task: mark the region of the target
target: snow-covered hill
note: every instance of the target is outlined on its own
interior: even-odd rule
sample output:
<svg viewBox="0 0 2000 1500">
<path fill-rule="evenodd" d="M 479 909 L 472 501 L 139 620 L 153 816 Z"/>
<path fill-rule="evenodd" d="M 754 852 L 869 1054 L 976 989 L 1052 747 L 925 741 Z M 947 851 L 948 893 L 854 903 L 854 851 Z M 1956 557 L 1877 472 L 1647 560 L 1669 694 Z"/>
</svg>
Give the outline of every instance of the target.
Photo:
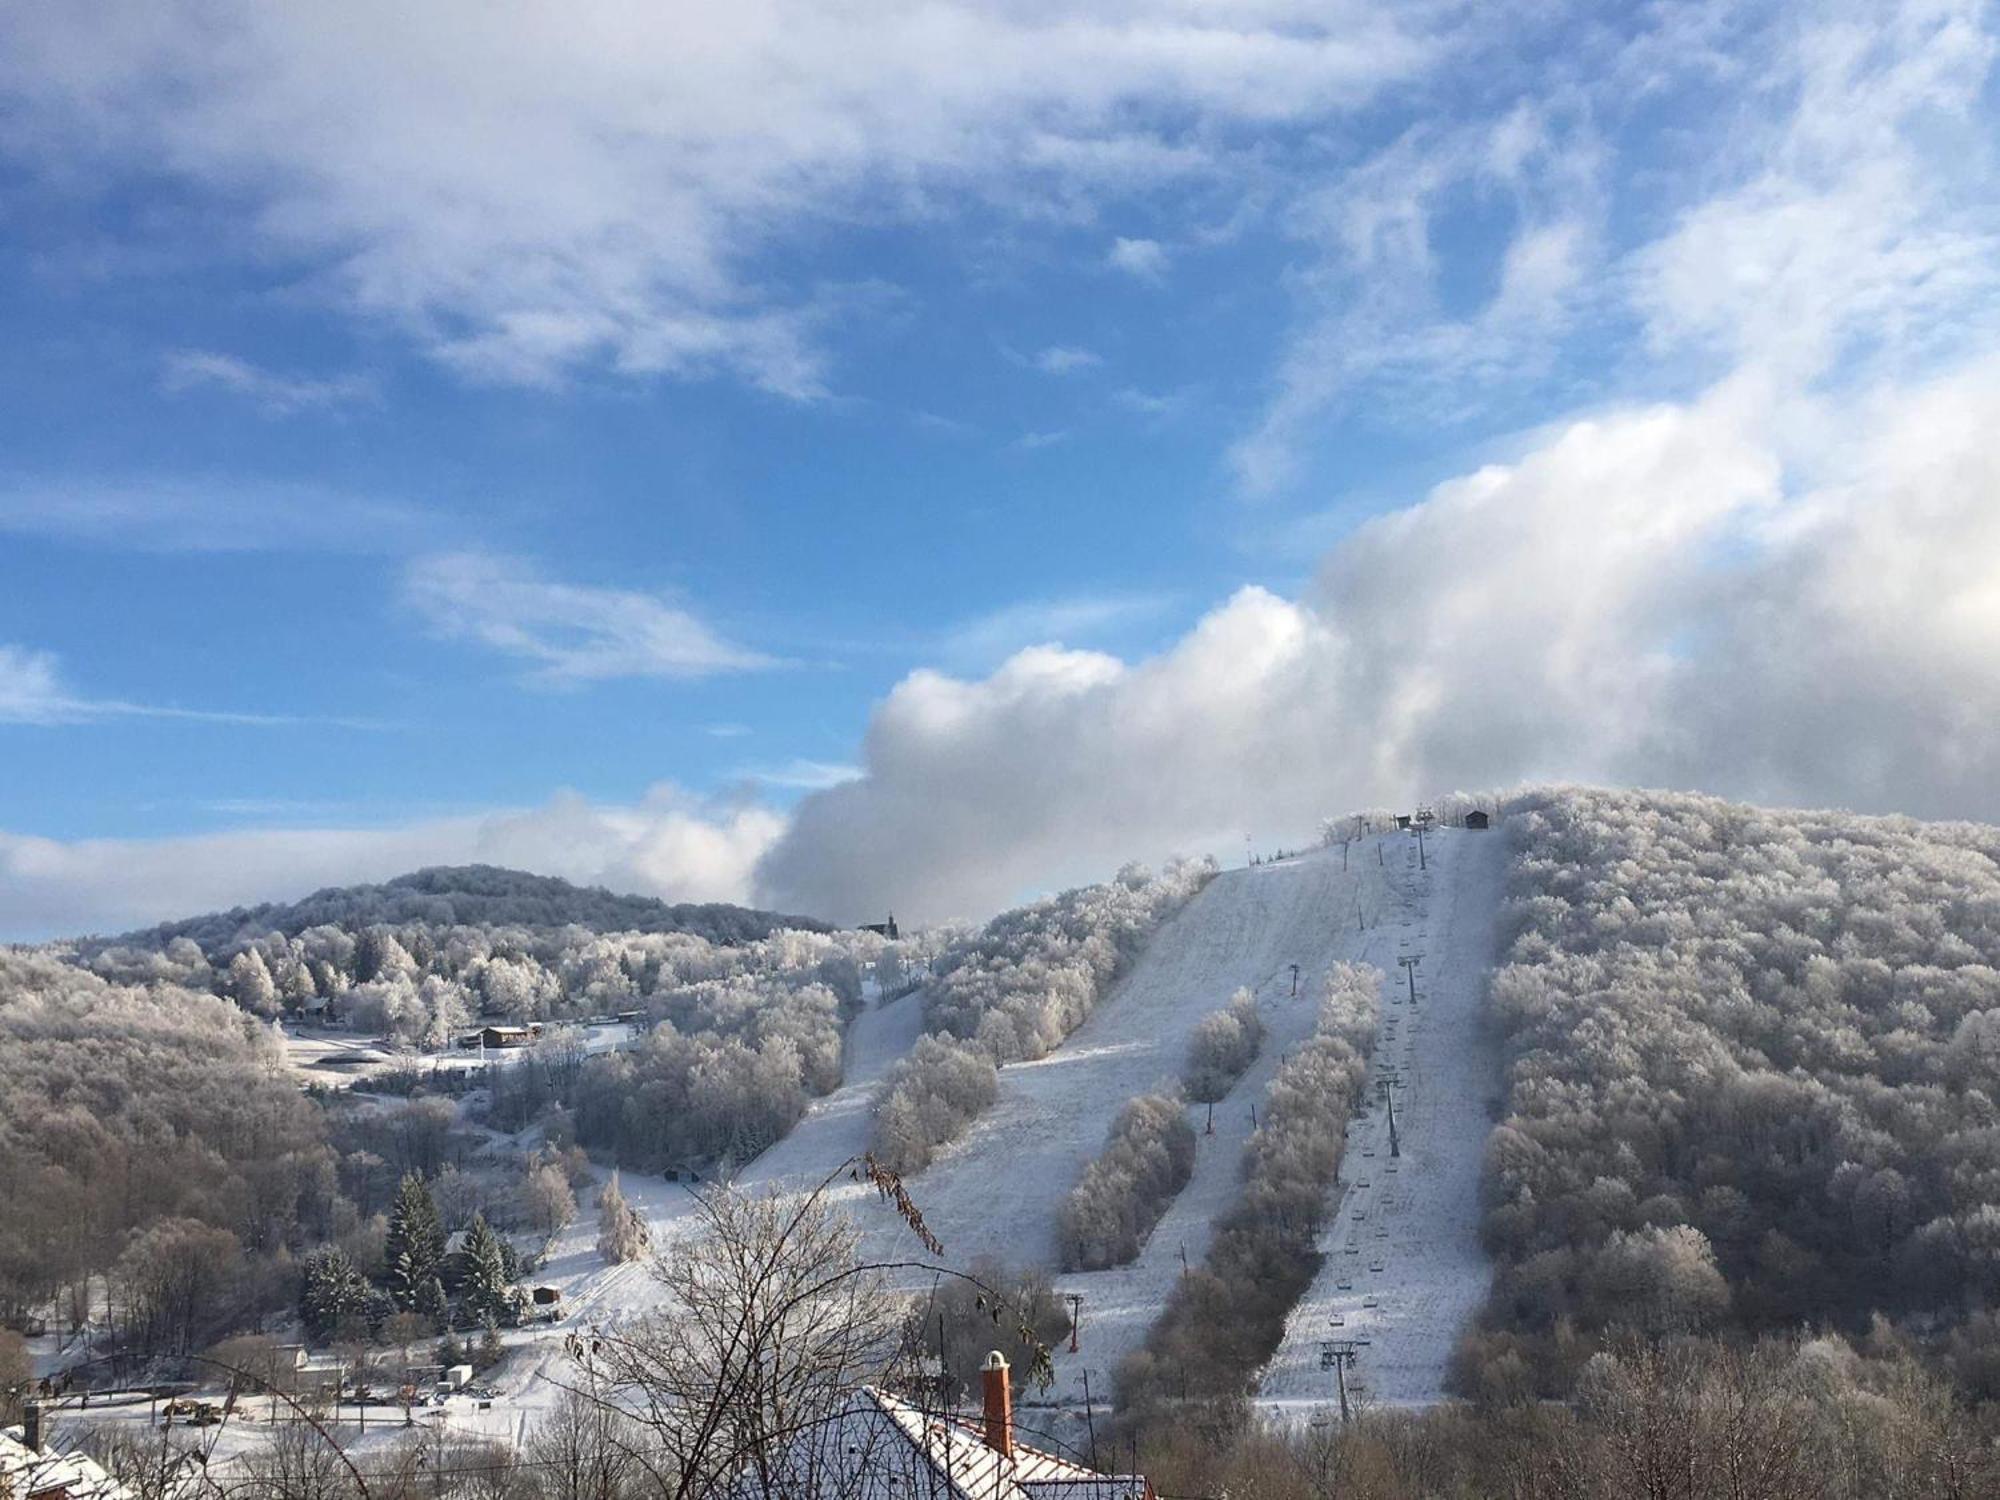
<svg viewBox="0 0 2000 1500">
<path fill-rule="evenodd" d="M 1183 1268 L 1205 1257 L 1213 1224 L 1235 1201 L 1252 1110 L 1285 1052 L 1312 1031 L 1318 977 L 1340 960 L 1370 962 L 1385 972 L 1384 1039 L 1377 1062 L 1398 1066 L 1406 1082 L 1397 1107 L 1407 1155 L 1390 1176 L 1383 1111 L 1357 1124 L 1329 1246 L 1335 1251 L 1271 1370 L 1267 1392 L 1281 1406 L 1332 1398 L 1317 1377 L 1319 1327 L 1339 1298 L 1340 1252 L 1355 1235 L 1394 1266 L 1352 1295 L 1381 1300 L 1368 1314 L 1380 1336 L 1362 1371 L 1387 1400 L 1435 1400 L 1457 1325 L 1485 1292 L 1487 1270 L 1476 1241 L 1477 1173 L 1498 1066 L 1477 1025 L 1504 857 L 1501 835 L 1448 830 L 1432 838 L 1427 872 L 1406 835 L 1387 835 L 1220 875 L 1164 926 L 1093 1016 L 1048 1057 L 1002 1069 L 998 1104 L 907 1186 L 955 1267 L 987 1254 L 1011 1264 L 1057 1265 L 1056 1211 L 1127 1100 L 1178 1077 L 1193 1027 L 1241 986 L 1254 991 L 1269 1032 L 1258 1059 L 1214 1112 L 1213 1133 L 1200 1135 L 1194 1175 L 1130 1266 L 1058 1277 L 1059 1290 L 1083 1295 L 1080 1349 L 1057 1351 L 1055 1401 L 1108 1398 L 1116 1363 L 1139 1344 Z M 874 1088 L 921 1033 L 921 1001 L 914 994 L 867 1010 L 849 1031 L 844 1084 L 740 1175 L 739 1184 L 810 1187 L 866 1148 Z M 586 1217 L 557 1248 L 551 1269 L 569 1293 L 570 1320 L 617 1321 L 650 1305 L 653 1290 L 642 1266 L 596 1266 Z M 870 1258 L 908 1258 L 920 1249 L 891 1209 L 858 1183 L 834 1189 L 862 1226 Z M 626 1187 L 664 1239 L 687 1222 L 687 1190 L 627 1174 Z M 1410 1019 L 1398 956 L 1422 952 L 1417 1015 Z M 515 1388 L 533 1406 L 527 1388 L 554 1351 L 516 1361 Z M 1198 1131 L 1206 1111 L 1189 1106 Z"/>
</svg>

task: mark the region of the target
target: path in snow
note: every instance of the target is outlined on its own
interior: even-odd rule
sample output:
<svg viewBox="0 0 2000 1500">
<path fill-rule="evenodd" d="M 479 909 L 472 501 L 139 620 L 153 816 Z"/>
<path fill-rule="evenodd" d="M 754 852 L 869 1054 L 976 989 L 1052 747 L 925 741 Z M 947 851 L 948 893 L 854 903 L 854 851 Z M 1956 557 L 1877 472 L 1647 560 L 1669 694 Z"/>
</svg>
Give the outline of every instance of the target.
<svg viewBox="0 0 2000 1500">
<path fill-rule="evenodd" d="M 1400 1160 L 1391 1157 L 1387 1112 L 1378 1097 L 1350 1129 L 1336 1213 L 1319 1243 L 1326 1262 L 1288 1321 L 1284 1340 L 1263 1375 L 1257 1403 L 1269 1414 L 1288 1421 L 1307 1418 L 1338 1402 L 1334 1371 L 1322 1368 L 1323 1345 L 1334 1339 L 1358 1344 L 1348 1387 L 1378 1405 L 1430 1405 L 1444 1398 L 1444 1373 L 1456 1339 L 1487 1294 L 1492 1268 L 1478 1241 L 1480 1168 L 1491 1123 L 1487 1105 L 1501 1090 L 1499 1047 L 1483 1018 L 1506 855 L 1500 834 L 1445 828 L 1429 839 L 1429 870 L 1419 872 L 1414 845 L 1397 854 L 1396 955 L 1421 954 L 1413 1012 L 1402 970 L 1389 961 L 1383 1033 L 1371 1070 L 1375 1079 L 1394 1072 Z"/>
</svg>

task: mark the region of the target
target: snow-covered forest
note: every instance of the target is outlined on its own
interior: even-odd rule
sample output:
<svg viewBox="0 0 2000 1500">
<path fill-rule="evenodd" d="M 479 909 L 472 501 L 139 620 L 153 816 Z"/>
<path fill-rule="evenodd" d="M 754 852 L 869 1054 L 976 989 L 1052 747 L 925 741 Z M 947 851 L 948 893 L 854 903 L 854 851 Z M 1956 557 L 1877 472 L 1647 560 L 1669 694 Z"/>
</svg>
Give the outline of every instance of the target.
<svg viewBox="0 0 2000 1500">
<path fill-rule="evenodd" d="M 974 934 L 951 945 L 934 961 L 924 992 L 928 1039 L 888 1080 L 878 1101 L 873 1150 L 898 1172 L 918 1172 L 996 1098 L 996 1066 L 1043 1057 L 1081 1024 L 1163 921 L 1190 900 L 1217 872 L 1213 861 L 1179 860 L 1157 874 L 1129 864 L 1109 883 L 1077 888 L 1001 915 Z"/>
<path fill-rule="evenodd" d="M 1822 1323 L 1863 1330 L 1876 1315 L 1928 1339 L 1974 1393 L 2000 1396 L 1989 1356 L 2000 1269 L 2000 828 L 1821 812 L 1772 812 L 1693 795 L 1567 790 L 1523 797 L 1507 813 L 1517 848 L 1510 895 L 1511 944 L 1492 983 L 1492 1006 L 1509 1037 L 1508 1109 L 1489 1144 L 1486 1238 L 1501 1264 L 1483 1328 L 1462 1350 L 1460 1380 L 1468 1391 L 1566 1393 L 1593 1350 L 1621 1331 L 1773 1330 Z"/>
</svg>

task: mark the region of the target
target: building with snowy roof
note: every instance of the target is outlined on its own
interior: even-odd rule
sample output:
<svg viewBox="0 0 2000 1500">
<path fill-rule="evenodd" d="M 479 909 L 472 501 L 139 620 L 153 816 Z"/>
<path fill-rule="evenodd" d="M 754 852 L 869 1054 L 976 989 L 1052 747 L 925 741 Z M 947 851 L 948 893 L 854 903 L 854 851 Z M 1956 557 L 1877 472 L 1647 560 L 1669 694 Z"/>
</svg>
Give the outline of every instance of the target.
<svg viewBox="0 0 2000 1500">
<path fill-rule="evenodd" d="M 931 1411 L 875 1387 L 861 1387 L 838 1412 L 764 1461 L 746 1468 L 731 1493 L 731 1500 L 974 1500 L 1155 1500 L 1151 1484 L 1138 1475 L 1109 1475 L 1016 1441 L 1007 1361 L 996 1350 L 982 1367 L 983 1416 L 977 1421 L 956 1414 Z"/>
<path fill-rule="evenodd" d="M 42 1447 L 37 1423 L 31 1417 L 30 1432 L 19 1426 L 0 1429 L 0 1493 L 21 1500 L 133 1500 L 132 1491 L 109 1475 L 96 1461 L 81 1453 L 61 1453 Z"/>
</svg>

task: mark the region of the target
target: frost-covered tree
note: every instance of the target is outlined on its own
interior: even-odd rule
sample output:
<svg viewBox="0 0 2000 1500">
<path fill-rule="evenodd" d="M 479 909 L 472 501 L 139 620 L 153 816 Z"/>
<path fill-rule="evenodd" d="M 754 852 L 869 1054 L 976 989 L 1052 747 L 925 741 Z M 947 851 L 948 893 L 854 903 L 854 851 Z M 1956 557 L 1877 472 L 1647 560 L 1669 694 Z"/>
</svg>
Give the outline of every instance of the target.
<svg viewBox="0 0 2000 1500">
<path fill-rule="evenodd" d="M 231 996 L 246 1010 L 258 1016 L 276 1015 L 278 1008 L 278 990 L 270 970 L 262 954 L 255 949 L 245 949 L 229 961 L 228 982 Z"/>
<path fill-rule="evenodd" d="M 1262 1044 L 1265 1030 L 1252 992 L 1243 987 L 1233 995 L 1228 1006 L 1201 1019 L 1191 1036 L 1182 1081 L 1188 1097 L 1198 1103 L 1219 1103 L 1254 1060 Z"/>
<path fill-rule="evenodd" d="M 607 1262 L 618 1264 L 638 1259 L 648 1251 L 651 1235 L 644 1218 L 623 1194 L 618 1175 L 615 1171 L 599 1197 L 599 1232 L 596 1247 Z"/>
</svg>

